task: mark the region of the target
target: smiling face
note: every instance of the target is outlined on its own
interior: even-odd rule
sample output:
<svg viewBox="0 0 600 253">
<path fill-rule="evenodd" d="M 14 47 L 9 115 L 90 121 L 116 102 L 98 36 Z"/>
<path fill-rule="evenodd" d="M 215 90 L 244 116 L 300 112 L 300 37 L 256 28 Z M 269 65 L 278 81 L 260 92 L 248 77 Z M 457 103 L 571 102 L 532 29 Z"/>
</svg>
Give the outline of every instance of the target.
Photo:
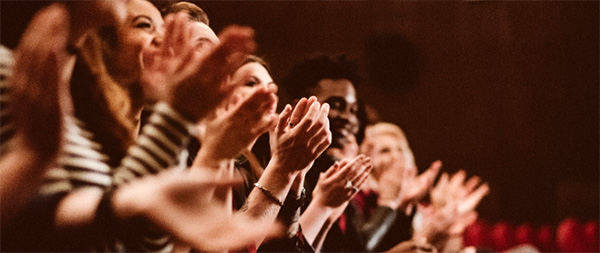
<svg viewBox="0 0 600 253">
<path fill-rule="evenodd" d="M 164 23 L 159 11 L 149 2 L 145 0 L 131 0 L 126 3 L 127 9 L 127 16 L 125 22 L 118 26 L 117 31 L 117 43 L 114 54 L 112 55 L 111 64 L 113 65 L 111 74 L 121 83 L 136 82 L 140 75 L 141 65 L 141 52 L 144 47 L 149 46 L 159 47 L 164 33 Z"/>
<path fill-rule="evenodd" d="M 242 85 L 237 89 L 236 93 L 247 94 L 255 87 L 267 86 L 274 83 L 271 76 L 265 67 L 261 64 L 257 62 L 248 62 L 236 70 L 233 74 L 231 80 L 232 83 L 241 83 Z"/>
<path fill-rule="evenodd" d="M 381 134 L 375 136 L 370 140 L 373 146 L 373 148 L 369 154 L 372 159 L 373 167 L 373 173 L 377 179 L 382 172 L 382 169 L 389 167 L 392 163 L 397 161 L 402 164 L 406 164 L 406 160 L 403 146 L 398 138 L 394 136 L 387 134 Z"/>
<path fill-rule="evenodd" d="M 352 83 L 346 79 L 323 79 L 319 81 L 317 86 L 311 89 L 311 94 L 317 97 L 318 101 L 322 103 L 326 102 L 330 105 L 330 109 L 328 117 L 330 121 L 330 129 L 332 133 L 332 142 L 331 147 L 338 148 L 342 148 L 344 144 L 352 141 L 351 136 L 353 137 L 358 133 L 359 127 L 359 121 L 357 116 L 358 106 L 356 94 L 356 91 Z"/>
<path fill-rule="evenodd" d="M 415 167 L 414 158 L 412 151 L 409 146 L 408 142 L 404 133 L 399 127 L 390 123 L 377 123 L 377 124 L 366 127 L 365 138 L 361 146 L 361 152 L 366 155 L 372 158 L 373 167 L 372 174 L 377 181 L 386 168 L 391 168 L 393 164 L 397 162 L 402 165 L 402 169 L 409 167 Z"/>
</svg>

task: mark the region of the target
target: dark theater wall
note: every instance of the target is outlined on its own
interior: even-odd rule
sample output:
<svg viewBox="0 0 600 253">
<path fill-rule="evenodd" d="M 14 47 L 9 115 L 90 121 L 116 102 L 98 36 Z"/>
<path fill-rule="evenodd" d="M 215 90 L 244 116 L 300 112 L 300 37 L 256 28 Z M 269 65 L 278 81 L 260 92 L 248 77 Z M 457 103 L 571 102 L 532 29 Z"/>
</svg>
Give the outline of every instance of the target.
<svg viewBox="0 0 600 253">
<path fill-rule="evenodd" d="M 365 81 L 358 89 L 362 99 L 379 113 L 380 119 L 398 124 L 405 130 L 421 170 L 437 159 L 443 160 L 445 171 L 454 172 L 463 167 L 471 175 L 479 175 L 490 183 L 492 191 L 479 207 L 481 217 L 494 221 L 505 220 L 516 222 L 551 223 L 570 215 L 583 219 L 598 218 L 599 182 L 599 3 L 595 1 L 529 1 L 407 2 L 391 1 L 339 2 L 229 1 L 221 2 L 195 2 L 209 14 L 212 28 L 218 31 L 230 24 L 241 24 L 255 27 L 260 54 L 270 62 L 276 80 L 281 80 L 294 62 L 319 53 L 337 54 L 346 53 L 360 62 Z M 13 47 L 16 42 L 15 36 L 26 21 L 22 16 L 7 14 L 20 9 L 23 3 L 2 0 L 2 43 Z"/>
</svg>

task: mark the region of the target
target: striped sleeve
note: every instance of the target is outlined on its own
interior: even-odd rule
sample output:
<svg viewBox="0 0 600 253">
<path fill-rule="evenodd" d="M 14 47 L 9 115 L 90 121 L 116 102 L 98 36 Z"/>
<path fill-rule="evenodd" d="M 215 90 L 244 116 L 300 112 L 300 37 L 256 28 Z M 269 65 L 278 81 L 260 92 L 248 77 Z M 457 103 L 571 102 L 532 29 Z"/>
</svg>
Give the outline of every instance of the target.
<svg viewBox="0 0 600 253">
<path fill-rule="evenodd" d="M 158 103 L 153 109 L 146 125 L 144 125 L 134 145 L 128 149 L 128 153 L 114 173 L 113 178 L 113 184 L 118 185 L 143 176 L 157 173 L 178 163 L 180 159 L 180 155 L 185 148 L 195 130 L 194 125 L 164 103 Z M 168 252 L 172 251 L 174 245 L 170 236 L 160 232 L 150 230 L 146 230 L 131 240 L 127 240 L 121 241 L 123 247 L 132 251 L 147 252 Z"/>
<path fill-rule="evenodd" d="M 178 164 L 180 155 L 186 146 L 194 132 L 194 124 L 186 119 L 168 105 L 161 102 L 154 106 L 153 112 L 149 118 L 147 123 L 142 129 L 134 145 L 128 149 L 128 153 L 116 170 L 113 176 L 114 184 L 118 185 L 129 181 L 129 180 L 151 174 L 155 174 L 167 168 Z"/>
<path fill-rule="evenodd" d="M 6 154 L 10 147 L 10 141 L 14 135 L 15 131 L 11 116 L 9 103 L 10 95 L 10 90 L 8 80 L 12 73 L 14 62 L 11 51 L 5 47 L 0 45 L 0 157 Z"/>
<path fill-rule="evenodd" d="M 44 183 L 40 191 L 41 194 L 53 194 L 58 192 L 75 190 L 77 188 L 90 186 L 105 189 L 111 187 L 111 168 L 107 163 L 109 158 L 100 151 L 102 146 L 94 141 L 94 134 L 85 129 L 85 124 L 77 119 L 72 117 L 66 117 L 64 122 L 66 131 L 64 135 L 65 143 L 57 160 L 57 165 L 52 168 L 46 173 Z"/>
</svg>

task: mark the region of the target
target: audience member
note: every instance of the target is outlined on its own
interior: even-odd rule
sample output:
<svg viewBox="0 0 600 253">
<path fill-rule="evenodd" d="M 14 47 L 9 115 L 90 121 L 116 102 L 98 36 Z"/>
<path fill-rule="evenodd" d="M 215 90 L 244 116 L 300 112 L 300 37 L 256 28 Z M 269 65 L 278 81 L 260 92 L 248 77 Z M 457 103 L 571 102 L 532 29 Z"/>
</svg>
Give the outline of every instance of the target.
<svg viewBox="0 0 600 253">
<path fill-rule="evenodd" d="M 357 73 L 357 65 L 342 56 L 335 58 L 320 56 L 305 61 L 295 65 L 284 80 L 283 84 L 292 99 L 313 95 L 320 101 L 329 103 L 332 107 L 329 113 L 330 127 L 332 134 L 332 144 L 324 154 L 316 160 L 312 168 L 307 174 L 305 184 L 309 203 L 311 203 L 313 190 L 315 189 L 320 174 L 328 170 L 337 161 L 347 158 L 352 158 L 358 154 L 357 134 L 361 128 L 357 114 L 359 105 L 354 85 L 358 84 L 360 79 Z M 389 228 L 389 224 L 394 220 L 395 210 L 391 208 L 383 209 L 378 216 L 369 221 L 360 221 L 356 219 L 357 209 L 350 204 L 339 217 L 328 217 L 333 220 L 337 220 L 334 225 L 324 223 L 332 226 L 328 233 L 318 233 L 325 236 L 322 251 L 362 251 L 373 250 L 378 244 L 382 236 Z M 348 188 L 355 189 L 354 182 L 347 180 Z M 321 238 L 312 242 L 313 246 L 318 245 Z M 315 231 L 325 231 L 326 229 L 318 229 Z"/>
<path fill-rule="evenodd" d="M 386 250 L 403 241 L 411 239 L 410 229 L 414 206 L 427 195 L 441 167 L 441 161 L 434 162 L 428 170 L 418 176 L 414 157 L 404 133 L 398 126 L 390 123 L 381 122 L 366 127 L 365 138 L 361 146 L 361 153 L 372 157 L 374 168 L 370 176 L 368 183 L 353 202 L 361 209 L 362 219 L 368 219 L 376 214 L 377 210 L 383 207 L 390 207 L 398 211 L 394 221 L 392 218 L 388 234 L 381 235 L 383 238 L 376 250 Z"/>
<path fill-rule="evenodd" d="M 0 147 L 0 171 L 3 182 L 1 187 L 2 211 L 2 223 L 7 222 L 32 197 L 41 185 L 44 172 L 50 165 L 62 147 L 61 142 L 63 118 L 64 114 L 69 113 L 71 108 L 68 92 L 68 79 L 71 73 L 74 57 L 70 55 L 69 49 L 76 46 L 85 33 L 92 29 L 121 22 L 124 17 L 122 2 L 95 1 L 85 3 L 70 1 L 63 3 L 55 3 L 41 10 L 34 16 L 22 37 L 13 57 L 9 50 L 2 46 L 1 79 L 1 87 L 2 105 L 0 139 L 2 143 Z"/>
</svg>

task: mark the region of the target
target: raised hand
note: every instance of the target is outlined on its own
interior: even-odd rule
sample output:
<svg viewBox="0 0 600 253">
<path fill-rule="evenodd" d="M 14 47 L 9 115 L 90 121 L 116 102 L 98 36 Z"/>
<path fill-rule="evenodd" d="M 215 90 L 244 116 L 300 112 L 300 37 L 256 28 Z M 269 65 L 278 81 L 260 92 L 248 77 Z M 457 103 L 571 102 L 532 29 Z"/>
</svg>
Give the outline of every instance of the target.
<svg viewBox="0 0 600 253">
<path fill-rule="evenodd" d="M 192 38 L 194 34 L 193 28 L 184 14 L 166 18 L 166 30 L 164 42 L 158 49 L 150 47 L 144 49 L 142 81 L 145 87 L 147 96 L 156 97 L 167 102 L 190 120 L 197 121 L 216 109 L 218 105 L 231 95 L 236 85 L 228 82 L 227 77 L 242 63 L 246 56 L 254 51 L 255 45 L 253 38 L 253 29 L 246 27 L 232 26 L 228 27 L 221 33 L 219 45 L 212 48 L 206 53 L 197 51 Z"/>
<path fill-rule="evenodd" d="M 68 12 L 59 4 L 54 4 L 39 11 L 33 18 L 23 35 L 14 53 L 14 64 L 12 76 L 8 76 L 8 81 L 9 96 L 7 106 L 2 107 L 3 119 L 13 119 L 1 122 L 4 133 L 8 129 L 14 129 L 13 138 L 0 140 L 11 145 L 7 150 L 7 154 L 0 157 L 0 177 L 2 181 L 0 188 L 0 197 L 4 203 L 0 212 L 2 221 L 7 221 L 17 213 L 20 209 L 35 193 L 42 182 L 44 172 L 52 162 L 61 148 L 63 127 L 62 122 L 65 107 L 69 106 L 68 83 L 63 78 L 63 72 L 67 64 L 68 56 L 65 51 L 68 37 Z"/>
<path fill-rule="evenodd" d="M 204 160 L 218 161 L 226 159 L 234 159 L 243 149 L 248 147 L 254 140 L 267 131 L 275 127 L 277 120 L 277 116 L 275 112 L 278 99 L 276 95 L 277 89 L 276 85 L 272 84 L 268 86 L 262 86 L 254 88 L 252 92 L 244 98 L 240 95 L 234 97 L 231 104 L 218 110 L 214 119 L 206 120 L 205 128 L 205 132 L 201 138 L 203 146 L 199 153 L 198 157 Z"/>
<path fill-rule="evenodd" d="M 466 228 L 476 221 L 478 215 L 475 209 L 480 202 L 489 192 L 489 187 L 487 183 L 480 184 L 481 180 L 479 177 L 475 176 L 465 181 L 466 177 L 465 171 L 461 170 L 451 177 L 446 173 L 442 174 L 439 181 L 431 191 L 431 205 L 427 206 L 419 206 L 419 211 L 422 216 L 422 230 L 416 234 L 434 244 L 447 241 L 449 238 L 460 237 Z"/>
<path fill-rule="evenodd" d="M 11 100 L 16 132 L 23 144 L 32 149 L 44 159 L 55 155 L 58 150 L 62 126 L 61 99 L 68 100 L 68 81 L 62 79 L 63 73 L 68 56 L 64 50 L 68 37 L 68 13 L 59 5 L 51 5 L 38 13 L 32 20 L 14 53 L 15 63 L 12 76 L 9 80 L 14 96 Z"/>
<path fill-rule="evenodd" d="M 272 157 L 271 162 L 277 163 L 290 172 L 299 171 L 306 173 L 316 158 L 322 154 L 331 143 L 331 133 L 329 129 L 329 122 L 328 117 L 329 107 L 326 103 L 322 105 L 317 101 L 316 97 L 312 97 L 308 99 L 302 98 L 293 110 L 291 106 L 287 105 L 281 113 L 277 125 L 274 130 L 270 132 L 270 141 L 272 153 Z"/>
<path fill-rule="evenodd" d="M 198 250 L 205 251 L 239 250 L 258 241 L 273 232 L 279 226 L 272 227 L 273 223 L 266 223 L 240 217 L 232 218 L 230 212 L 221 205 L 213 205 L 212 198 L 206 197 L 204 193 L 208 191 L 225 189 L 242 182 L 241 178 L 222 175 L 218 177 L 207 178 L 206 174 L 202 176 L 186 171 L 166 171 L 154 176 L 148 176 L 117 188 L 113 196 L 112 204 L 118 217 L 124 219 L 140 216 L 144 217 L 180 240 Z"/>
<path fill-rule="evenodd" d="M 432 163 L 428 170 L 427 170 L 417 177 L 417 170 L 413 167 L 409 167 L 405 169 L 403 174 L 402 181 L 402 189 L 401 193 L 402 197 L 402 203 L 406 203 L 407 205 L 414 204 L 419 201 L 428 193 L 432 186 L 436 177 L 441 169 L 442 162 L 438 160 Z"/>
<path fill-rule="evenodd" d="M 306 210 L 299 219 L 302 226 L 305 237 L 317 251 L 319 251 L 327 233 L 333 224 L 341 215 L 351 200 L 357 193 L 359 188 L 363 185 L 372 169 L 371 159 L 362 155 L 360 155 L 351 160 L 346 159 L 336 163 L 325 172 L 321 173 L 315 189 L 313 191 L 313 198 Z"/>
<path fill-rule="evenodd" d="M 366 180 L 371 170 L 372 170 L 371 159 L 362 155 L 360 155 L 351 160 L 344 160 L 337 162 L 325 172 L 321 174 L 312 195 L 314 203 L 329 207 L 336 208 L 348 203 L 358 192 L 360 188 Z"/>
<path fill-rule="evenodd" d="M 402 208 L 409 215 L 413 205 L 424 197 L 429 191 L 442 165 L 440 161 L 435 161 L 428 170 L 417 177 L 417 172 L 415 167 L 404 167 L 404 160 L 395 160 L 381 175 L 378 188 L 380 193 L 378 200 L 378 204 L 388 206 L 394 209 Z"/>
</svg>

